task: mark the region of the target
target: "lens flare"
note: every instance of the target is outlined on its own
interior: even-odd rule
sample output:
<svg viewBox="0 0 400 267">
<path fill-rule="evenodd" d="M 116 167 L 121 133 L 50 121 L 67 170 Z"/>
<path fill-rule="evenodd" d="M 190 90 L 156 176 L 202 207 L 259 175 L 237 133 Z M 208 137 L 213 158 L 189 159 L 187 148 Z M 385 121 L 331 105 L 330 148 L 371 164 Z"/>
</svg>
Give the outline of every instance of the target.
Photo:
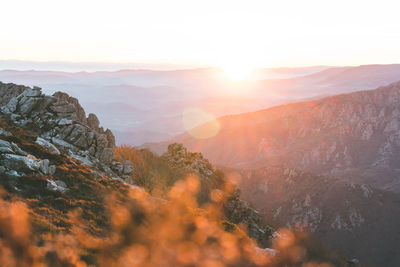
<svg viewBox="0 0 400 267">
<path fill-rule="evenodd" d="M 182 118 L 183 127 L 191 136 L 197 139 L 205 139 L 210 138 L 214 136 L 219 132 L 220 128 L 220 124 L 216 118 L 211 114 L 201 109 L 197 108 L 189 108 L 184 110 Z"/>
</svg>

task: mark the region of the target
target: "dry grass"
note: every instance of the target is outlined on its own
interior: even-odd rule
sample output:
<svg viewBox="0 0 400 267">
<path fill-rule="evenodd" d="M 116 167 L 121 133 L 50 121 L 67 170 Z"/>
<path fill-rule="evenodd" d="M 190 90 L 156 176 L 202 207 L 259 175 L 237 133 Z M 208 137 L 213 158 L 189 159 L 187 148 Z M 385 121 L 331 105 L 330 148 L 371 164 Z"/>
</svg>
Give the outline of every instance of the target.
<svg viewBox="0 0 400 267">
<path fill-rule="evenodd" d="M 201 267 L 242 266 L 337 266 L 330 263 L 321 263 L 328 260 L 331 255 L 321 254 L 311 260 L 312 254 L 306 249 L 310 246 L 305 235 L 285 229 L 280 230 L 274 242 L 274 248 L 280 251 L 275 257 L 256 247 L 255 242 L 249 238 L 244 231 L 232 224 L 222 220 L 221 211 L 221 202 L 210 203 L 205 209 L 199 209 L 195 195 L 199 189 L 199 181 L 192 177 L 179 181 L 169 192 L 167 200 L 155 199 L 144 191 L 131 190 L 127 201 L 122 201 L 113 195 L 107 198 L 107 208 L 111 227 L 104 237 L 96 237 L 86 232 L 86 225 L 82 223 L 78 212 L 68 213 L 72 226 L 70 233 L 43 233 L 39 235 L 32 230 L 28 206 L 20 202 L 0 201 L 0 262 L 5 266 L 147 266 L 197 266 Z"/>
</svg>

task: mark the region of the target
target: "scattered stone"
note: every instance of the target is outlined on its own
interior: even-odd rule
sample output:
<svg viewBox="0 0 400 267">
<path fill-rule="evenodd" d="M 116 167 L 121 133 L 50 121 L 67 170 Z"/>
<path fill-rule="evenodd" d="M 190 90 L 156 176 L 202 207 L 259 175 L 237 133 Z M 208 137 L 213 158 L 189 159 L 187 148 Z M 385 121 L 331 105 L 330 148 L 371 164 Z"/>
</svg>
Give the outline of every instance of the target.
<svg viewBox="0 0 400 267">
<path fill-rule="evenodd" d="M 51 152 L 56 154 L 60 154 L 60 151 L 52 144 L 46 140 L 40 137 L 37 137 L 36 141 L 35 142 L 43 147 L 47 149 Z"/>
<path fill-rule="evenodd" d="M 6 107 L 10 113 L 12 113 L 16 111 L 17 110 L 18 100 L 16 97 L 13 97 L 8 103 L 6 106 Z"/>
<path fill-rule="evenodd" d="M 11 136 L 11 133 L 7 131 L 3 130 L 5 129 L 0 128 L 0 135 L 7 136 Z"/>
<path fill-rule="evenodd" d="M 20 177 L 22 175 L 18 173 L 18 172 L 14 170 L 10 170 L 5 173 L 10 176 Z"/>
<path fill-rule="evenodd" d="M 58 125 L 62 125 L 60 126 L 67 125 L 71 125 L 73 123 L 72 120 L 65 118 L 63 118 L 58 121 Z"/>
<path fill-rule="evenodd" d="M 54 165 L 50 165 L 48 169 L 48 174 L 52 176 L 53 175 L 55 174 L 56 170 L 56 166 Z"/>
<path fill-rule="evenodd" d="M 11 147 L 14 153 L 22 156 L 27 156 L 28 154 L 28 153 L 19 148 L 17 144 L 13 143 L 11 143 Z"/>
<path fill-rule="evenodd" d="M 14 152 L 11 147 L 11 145 L 8 141 L 2 140 L 0 138 L 0 153 L 14 153 Z"/>
<path fill-rule="evenodd" d="M 123 173 L 124 169 L 124 165 L 121 163 L 117 161 L 113 161 L 111 165 L 111 169 L 116 172 L 119 173 Z"/>
<path fill-rule="evenodd" d="M 21 115 L 16 114 L 12 113 L 14 114 L 11 114 L 10 119 L 11 117 L 11 120 L 15 121 L 21 119 Z"/>
<path fill-rule="evenodd" d="M 59 180 L 55 180 L 48 179 L 47 182 L 47 188 L 50 190 L 55 191 L 59 191 L 63 193 L 65 193 L 67 191 L 67 187 L 65 183 Z"/>
<path fill-rule="evenodd" d="M 29 157 L 25 156 L 18 155 L 12 154 L 3 154 L 1 155 L 1 159 L 0 161 L 2 165 L 8 169 L 12 170 L 33 171 L 38 171 L 40 166 L 38 161 Z"/>
<path fill-rule="evenodd" d="M 57 113 L 72 113 L 76 110 L 75 109 L 74 105 L 69 103 L 65 101 L 61 102 L 57 102 L 50 106 L 50 110 Z"/>
<path fill-rule="evenodd" d="M 124 162 L 123 167 L 123 174 L 126 175 L 130 175 L 132 174 L 134 170 L 132 162 L 127 160 L 127 161 Z"/>
<path fill-rule="evenodd" d="M 48 159 L 43 159 L 45 160 L 41 160 L 39 163 L 39 167 L 42 173 L 47 174 L 49 174 L 49 163 L 50 163 Z"/>
<path fill-rule="evenodd" d="M 56 145 L 62 149 L 65 150 L 77 151 L 78 149 L 74 146 L 67 142 L 63 140 L 53 137 L 52 139 L 52 143 Z"/>
</svg>

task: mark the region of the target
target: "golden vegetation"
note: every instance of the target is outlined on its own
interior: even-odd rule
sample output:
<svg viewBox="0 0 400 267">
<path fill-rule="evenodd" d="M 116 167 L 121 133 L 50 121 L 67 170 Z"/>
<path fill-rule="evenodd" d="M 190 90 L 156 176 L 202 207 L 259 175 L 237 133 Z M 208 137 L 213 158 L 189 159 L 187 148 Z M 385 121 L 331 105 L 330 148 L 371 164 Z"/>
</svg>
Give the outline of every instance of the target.
<svg viewBox="0 0 400 267">
<path fill-rule="evenodd" d="M 151 195 L 143 190 L 131 189 L 119 181 L 111 179 L 98 179 L 90 173 L 94 170 L 64 155 L 54 155 L 34 143 L 35 137 L 17 127 L 9 126 L 0 120 L 0 126 L 12 133 L 11 139 L 25 150 L 40 157 L 49 158 L 57 165 L 56 173 L 51 177 L 35 173 L 25 175 L 17 179 L 7 176 L 1 177 L 0 184 L 5 189 L 0 194 L 0 266 L 40 266 L 201 266 L 208 267 L 231 266 L 325 266 L 315 262 L 335 262 L 337 258 L 322 252 L 315 253 L 315 249 L 310 250 L 303 236 L 289 231 L 277 236 L 273 246 L 280 251 L 275 257 L 257 247 L 255 242 L 247 236 L 245 229 L 224 220 L 222 213 L 224 197 L 218 191 L 214 191 L 215 186 L 203 183 L 188 172 L 171 168 L 167 162 L 147 151 L 136 151 L 129 148 L 117 148 L 116 154 L 121 160 L 130 159 L 136 165 L 134 181 L 148 189 Z M 63 181 L 69 189 L 66 193 L 46 189 L 47 179 L 55 179 Z M 202 192 L 209 197 L 209 201 L 198 204 L 198 195 Z M 229 186 L 224 186 L 225 195 L 229 195 Z M 163 181 L 161 185 L 155 181 Z M 208 191 L 203 191 L 205 185 Z"/>
<path fill-rule="evenodd" d="M 147 266 L 190 266 L 209 267 L 234 266 L 335 266 L 327 263 L 322 263 L 323 259 L 310 262 L 304 235 L 286 230 L 281 230 L 276 236 L 273 247 L 279 251 L 275 257 L 260 248 L 239 228 L 222 220 L 220 202 L 211 203 L 200 210 L 195 196 L 199 189 L 199 181 L 191 176 L 176 183 L 168 193 L 167 200 L 155 199 L 142 190 L 130 190 L 128 201 L 123 201 L 113 196 L 108 198 L 107 208 L 111 227 L 104 238 L 94 237 L 85 230 L 85 226 L 80 223 L 79 214 L 75 212 L 69 214 L 70 220 L 74 223 L 70 233 L 46 233 L 39 235 L 31 230 L 28 207 L 20 202 L 11 202 L 3 200 L 0 203 L 0 262 L 5 266 Z"/>
<path fill-rule="evenodd" d="M 151 195 L 159 197 L 165 197 L 170 188 L 178 181 L 190 175 L 194 175 L 200 177 L 200 188 L 197 199 L 200 203 L 204 203 L 210 201 L 210 194 L 213 189 L 221 189 L 225 182 L 223 173 L 218 170 L 213 170 L 211 176 L 209 177 L 196 173 L 191 169 L 185 167 L 196 164 L 196 160 L 200 160 L 207 163 L 207 169 L 212 169 L 212 165 L 199 153 L 186 152 L 182 155 L 177 151 L 170 149 L 168 155 L 167 153 L 160 157 L 156 155 L 147 149 L 138 150 L 129 146 L 121 146 L 115 148 L 114 153 L 116 159 L 121 161 L 130 160 L 134 166 L 134 173 L 132 177 L 133 183 L 146 189 Z M 167 160 L 169 153 L 177 157 L 180 162 L 171 162 Z M 177 147 L 182 148 L 181 146 L 177 144 Z"/>
</svg>

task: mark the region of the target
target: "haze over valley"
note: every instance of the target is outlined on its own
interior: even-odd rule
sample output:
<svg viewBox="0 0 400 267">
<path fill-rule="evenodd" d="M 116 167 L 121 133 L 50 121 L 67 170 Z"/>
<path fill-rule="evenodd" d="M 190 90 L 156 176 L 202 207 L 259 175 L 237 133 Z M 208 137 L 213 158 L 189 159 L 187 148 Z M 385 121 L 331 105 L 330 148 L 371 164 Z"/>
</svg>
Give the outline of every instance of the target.
<svg viewBox="0 0 400 267">
<path fill-rule="evenodd" d="M 254 71 L 249 80 L 236 82 L 229 80 L 221 69 L 213 68 L 162 71 L 150 70 L 133 70 L 82 72 L 11 70 L 0 71 L 0 81 L 39 86 L 46 92 L 51 94 L 57 91 L 64 91 L 79 98 L 83 106 L 89 111 L 98 115 L 104 125 L 115 132 L 118 144 L 141 145 L 145 143 L 164 141 L 187 130 L 182 123 L 184 113 L 191 113 L 194 118 L 188 127 L 192 128 L 206 122 L 210 118 L 253 111 L 277 105 L 354 91 L 371 89 L 397 81 L 400 74 L 400 65 L 368 65 L 351 67 L 318 67 L 259 69 Z"/>
<path fill-rule="evenodd" d="M 254 0 L 85 0 L 15 0 L 0 2 L 0 183 L 0 266 L 15 267 L 328 267 L 399 267 L 400 263 L 400 27 L 399 18 L 400 2 L 394 0 L 276 1 Z"/>
</svg>

